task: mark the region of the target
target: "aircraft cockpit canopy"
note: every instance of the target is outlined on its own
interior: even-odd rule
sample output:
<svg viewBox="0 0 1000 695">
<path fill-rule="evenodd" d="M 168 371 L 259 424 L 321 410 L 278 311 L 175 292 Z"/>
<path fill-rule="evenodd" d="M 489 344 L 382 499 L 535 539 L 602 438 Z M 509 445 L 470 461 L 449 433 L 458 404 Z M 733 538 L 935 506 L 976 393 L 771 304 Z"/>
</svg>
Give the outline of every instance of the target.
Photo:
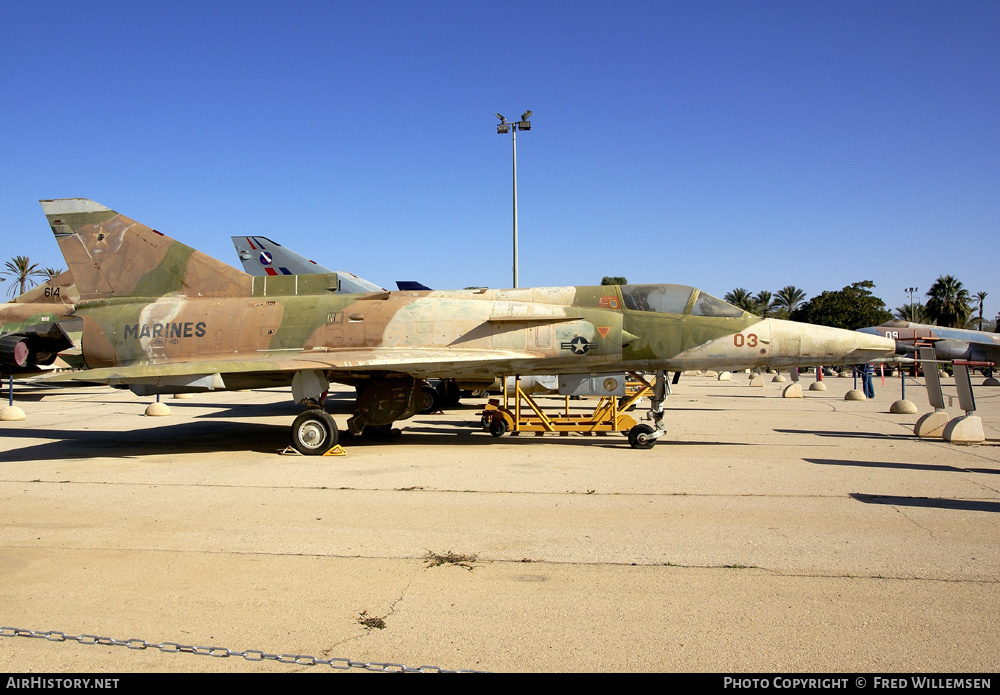
<svg viewBox="0 0 1000 695">
<path fill-rule="evenodd" d="M 741 317 L 745 313 L 744 310 L 706 293 L 699 290 L 695 290 L 698 294 L 691 312 L 695 316 L 718 317 Z"/>
<path fill-rule="evenodd" d="M 682 314 L 689 313 L 696 316 L 715 317 L 742 317 L 744 310 L 690 286 L 667 284 L 656 284 L 654 285 L 620 285 L 625 308 L 632 310 L 672 314 Z"/>
</svg>

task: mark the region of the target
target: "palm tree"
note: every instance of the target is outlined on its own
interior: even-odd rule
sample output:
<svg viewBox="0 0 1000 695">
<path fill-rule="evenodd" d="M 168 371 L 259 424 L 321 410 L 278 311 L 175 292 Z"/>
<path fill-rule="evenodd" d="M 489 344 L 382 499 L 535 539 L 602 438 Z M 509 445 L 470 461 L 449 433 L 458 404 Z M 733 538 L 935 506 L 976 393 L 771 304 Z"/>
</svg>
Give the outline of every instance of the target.
<svg viewBox="0 0 1000 695">
<path fill-rule="evenodd" d="M 727 302 L 735 306 L 751 313 L 755 312 L 756 308 L 754 299 L 746 288 L 736 288 L 725 295 L 723 299 Z"/>
<path fill-rule="evenodd" d="M 37 277 L 44 275 L 43 271 L 38 268 L 37 264 L 32 264 L 29 258 L 24 256 L 16 256 L 11 260 L 6 262 L 3 269 L 0 274 L 11 277 L 13 280 L 8 290 L 8 296 L 12 296 L 17 289 L 19 294 L 23 294 L 27 288 L 36 283 L 30 278 Z"/>
<path fill-rule="evenodd" d="M 985 298 L 989 295 L 986 291 L 981 291 L 976 293 L 979 305 L 979 314 L 978 318 L 979 326 L 978 330 L 983 331 L 983 306 Z"/>
<path fill-rule="evenodd" d="M 762 290 L 753 298 L 757 311 L 753 312 L 764 318 L 769 317 L 775 305 L 775 303 L 772 298 L 772 293 L 766 290 Z"/>
<path fill-rule="evenodd" d="M 898 319 L 905 321 L 916 323 L 929 323 L 925 306 L 921 303 L 916 303 L 912 305 L 908 304 L 895 309 L 895 314 Z"/>
<path fill-rule="evenodd" d="M 964 326 L 972 312 L 969 293 L 955 277 L 947 275 L 938 278 L 927 293 L 928 299 L 925 307 L 928 317 L 939 326 L 954 327 Z"/>
<path fill-rule="evenodd" d="M 778 309 L 778 315 L 785 319 L 805 301 L 806 293 L 802 290 L 794 286 L 786 286 L 777 292 L 774 300 L 774 304 Z"/>
<path fill-rule="evenodd" d="M 42 272 L 48 281 L 52 280 L 56 277 L 64 272 L 64 269 L 60 268 L 55 268 L 47 267 L 42 269 L 41 273 Z"/>
</svg>

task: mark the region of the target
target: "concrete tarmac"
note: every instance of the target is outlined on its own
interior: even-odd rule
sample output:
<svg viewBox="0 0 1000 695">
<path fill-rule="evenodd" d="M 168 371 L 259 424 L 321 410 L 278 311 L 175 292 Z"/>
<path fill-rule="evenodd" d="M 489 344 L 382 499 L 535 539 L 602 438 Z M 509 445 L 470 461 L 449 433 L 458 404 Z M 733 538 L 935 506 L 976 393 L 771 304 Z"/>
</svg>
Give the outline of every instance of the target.
<svg viewBox="0 0 1000 695">
<path fill-rule="evenodd" d="M 343 440 L 346 457 L 281 457 L 296 408 L 286 390 L 201 394 L 190 400 L 164 398 L 172 417 L 143 417 L 149 399 L 104 387 L 47 389 L 15 387 L 15 398 L 28 420 L 0 423 L 0 627 L 137 641 L 132 646 L 174 644 L 371 663 L 489 671 L 994 672 L 1000 669 L 1000 388 L 975 388 L 988 442 L 970 447 L 914 438 L 911 428 L 928 408 L 924 388 L 909 380 L 905 390 L 918 415 L 889 414 L 900 392 L 899 377 L 878 383 L 873 401 L 844 401 L 853 379 L 826 377 L 827 390 L 783 400 L 780 383 L 752 389 L 743 373 L 728 382 L 694 376 L 682 378 L 667 403 L 668 434 L 650 451 L 631 450 L 623 436 L 491 436 L 478 428 L 477 403 L 399 423 L 403 434 L 391 441 Z M 327 667 L 185 653 L 23 637 L 0 631 L 0 672 L 337 672 Z M 331 401 L 340 428 L 347 422 L 349 391 Z"/>
</svg>

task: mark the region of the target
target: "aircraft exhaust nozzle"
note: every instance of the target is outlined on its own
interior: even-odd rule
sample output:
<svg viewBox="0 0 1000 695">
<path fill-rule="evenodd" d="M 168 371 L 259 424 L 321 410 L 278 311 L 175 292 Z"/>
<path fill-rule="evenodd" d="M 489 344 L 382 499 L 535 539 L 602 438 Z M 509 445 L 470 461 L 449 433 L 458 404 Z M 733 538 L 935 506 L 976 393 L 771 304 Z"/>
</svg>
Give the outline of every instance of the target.
<svg viewBox="0 0 1000 695">
<path fill-rule="evenodd" d="M 946 339 L 935 342 L 934 347 L 937 359 L 944 360 L 960 360 L 987 361 L 984 356 L 978 353 L 974 346 L 965 341 L 951 340 Z"/>
</svg>

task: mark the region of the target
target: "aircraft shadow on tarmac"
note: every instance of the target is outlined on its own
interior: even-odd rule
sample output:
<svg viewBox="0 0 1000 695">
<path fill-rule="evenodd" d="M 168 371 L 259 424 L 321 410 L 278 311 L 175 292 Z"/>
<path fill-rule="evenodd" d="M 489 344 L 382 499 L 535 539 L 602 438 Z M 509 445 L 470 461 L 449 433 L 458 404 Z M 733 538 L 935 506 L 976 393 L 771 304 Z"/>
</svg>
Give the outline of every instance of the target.
<svg viewBox="0 0 1000 695">
<path fill-rule="evenodd" d="M 810 434 L 822 437 L 831 437 L 857 439 L 903 439 L 914 440 L 919 439 L 916 435 L 910 434 L 890 434 L 875 432 L 843 431 L 829 431 L 802 429 L 779 429 L 775 428 L 773 432 L 784 434 Z"/>
<path fill-rule="evenodd" d="M 807 462 L 822 465 L 854 466 L 858 467 L 881 468 L 900 470 L 914 470 L 969 473 L 1000 474 L 1000 468 L 989 469 L 985 468 L 975 468 L 961 467 L 937 464 L 929 464 L 873 461 L 829 459 L 816 459 L 808 458 L 803 460 Z"/>
<path fill-rule="evenodd" d="M 212 407 L 212 412 L 196 415 L 195 418 L 222 419 L 245 417 L 263 417 L 272 415 L 286 417 L 290 414 L 297 415 L 302 411 L 302 406 L 288 399 L 271 402 L 238 404 L 228 403 L 207 403 L 196 400 L 185 401 L 169 400 L 169 406 L 183 408 Z M 354 400 L 352 399 L 328 398 L 324 404 L 324 408 L 329 414 L 349 416 L 353 414 Z M 460 414 L 467 415 L 469 419 L 458 424 L 464 426 L 473 420 L 475 412 L 483 409 L 482 405 L 469 405 L 461 404 L 455 407 L 449 407 L 444 413 L 445 415 Z"/>
<path fill-rule="evenodd" d="M 606 448 L 619 448 L 623 443 L 627 446 L 627 432 L 588 433 L 567 433 L 563 435 L 551 432 L 545 433 L 523 432 L 518 434 L 508 433 L 499 438 L 490 437 L 484 440 L 486 444 L 492 443 L 513 444 L 525 444 L 541 440 L 545 442 Z M 416 423 L 403 429 L 403 434 L 422 433 L 447 437 L 465 436 L 474 432 L 482 432 L 478 422 L 453 421 L 455 422 L 435 422 L 435 424 L 446 424 L 462 430 L 449 431 L 431 427 L 422 427 Z M 660 440 L 663 447 L 698 446 L 735 446 L 744 447 L 757 445 L 743 442 Z M 430 444 L 443 442 L 417 441 L 412 443 Z"/>
<path fill-rule="evenodd" d="M 340 443 L 344 446 L 378 444 L 407 445 L 467 444 L 486 445 L 493 443 L 522 444 L 539 439 L 534 432 L 525 432 L 518 435 L 507 434 L 500 438 L 484 437 L 478 415 L 483 409 L 483 404 L 465 402 L 434 413 L 417 415 L 414 419 L 399 422 L 398 435 L 381 434 L 352 436 L 343 430 L 341 421 Z M 299 412 L 299 406 L 288 400 L 265 403 L 239 404 L 211 403 L 212 412 L 195 415 L 193 419 L 217 420 L 250 417 L 285 416 Z M 557 441 L 561 444 L 605 448 L 618 448 L 623 443 L 627 444 L 626 433 L 612 432 L 590 436 L 575 433 L 561 437 L 555 433 L 546 433 L 543 438 L 550 443 Z M 353 413 L 353 396 L 341 398 L 328 398 L 323 408 L 333 415 L 349 415 Z M 670 441 L 670 446 L 752 446 L 745 443 L 718 441 L 681 441 Z M 207 405 L 196 401 L 171 401 L 170 408 L 194 408 Z M 724 409 L 680 407 L 674 410 L 683 411 L 694 410 L 716 412 Z M 228 448 L 224 443 L 220 443 L 220 450 Z"/>
<path fill-rule="evenodd" d="M 0 436 L 9 440 L 19 438 L 53 440 L 49 442 L 10 449 L 2 453 L 6 461 L 33 461 L 67 459 L 82 459 L 99 457 L 134 458 L 145 456 L 242 450 L 260 452 L 279 452 L 287 443 L 288 430 L 287 425 L 235 422 L 221 426 L 217 423 L 201 422 L 191 422 L 130 431 L 27 429 L 2 429 Z"/>
<path fill-rule="evenodd" d="M 762 393 L 758 388 L 756 393 L 744 394 L 715 394 L 709 393 L 703 394 L 699 394 L 699 397 L 725 399 L 770 399 L 774 398 L 774 393 Z"/>
<path fill-rule="evenodd" d="M 41 402 L 47 398 L 51 399 L 53 396 L 58 395 L 51 392 L 41 391 L 27 392 L 23 391 L 16 391 L 14 400 L 15 404 L 18 402 Z M 3 398 L 6 402 L 7 396 L 6 389 L 4 389 Z"/>
<path fill-rule="evenodd" d="M 36 461 L 96 458 L 135 458 L 180 454 L 243 451 L 276 455 L 287 446 L 288 426 L 284 424 L 206 421 L 202 420 L 124 431 L 41 429 L 2 429 L 0 436 L 9 439 L 50 439 L 45 443 L 9 449 L 2 454 L 6 461 Z M 529 446 L 543 441 L 563 445 L 629 450 L 627 438 L 618 433 L 593 436 L 547 434 L 539 438 L 532 433 L 496 438 L 483 431 L 477 421 L 444 421 L 449 428 L 422 426 L 420 420 L 393 432 L 349 437 L 343 432 L 339 442 L 349 453 L 351 448 L 372 446 L 389 447 L 412 446 Z M 674 441 L 663 446 L 747 446 L 740 442 Z M 273 405 L 247 406 L 266 415 L 274 412 Z"/>
<path fill-rule="evenodd" d="M 1000 512 L 1000 502 L 939 498 L 915 497 L 850 493 L 851 497 L 859 501 L 869 504 L 878 504 L 890 506 L 903 506 L 947 509 L 967 511 L 980 511 L 996 513 Z"/>
</svg>

